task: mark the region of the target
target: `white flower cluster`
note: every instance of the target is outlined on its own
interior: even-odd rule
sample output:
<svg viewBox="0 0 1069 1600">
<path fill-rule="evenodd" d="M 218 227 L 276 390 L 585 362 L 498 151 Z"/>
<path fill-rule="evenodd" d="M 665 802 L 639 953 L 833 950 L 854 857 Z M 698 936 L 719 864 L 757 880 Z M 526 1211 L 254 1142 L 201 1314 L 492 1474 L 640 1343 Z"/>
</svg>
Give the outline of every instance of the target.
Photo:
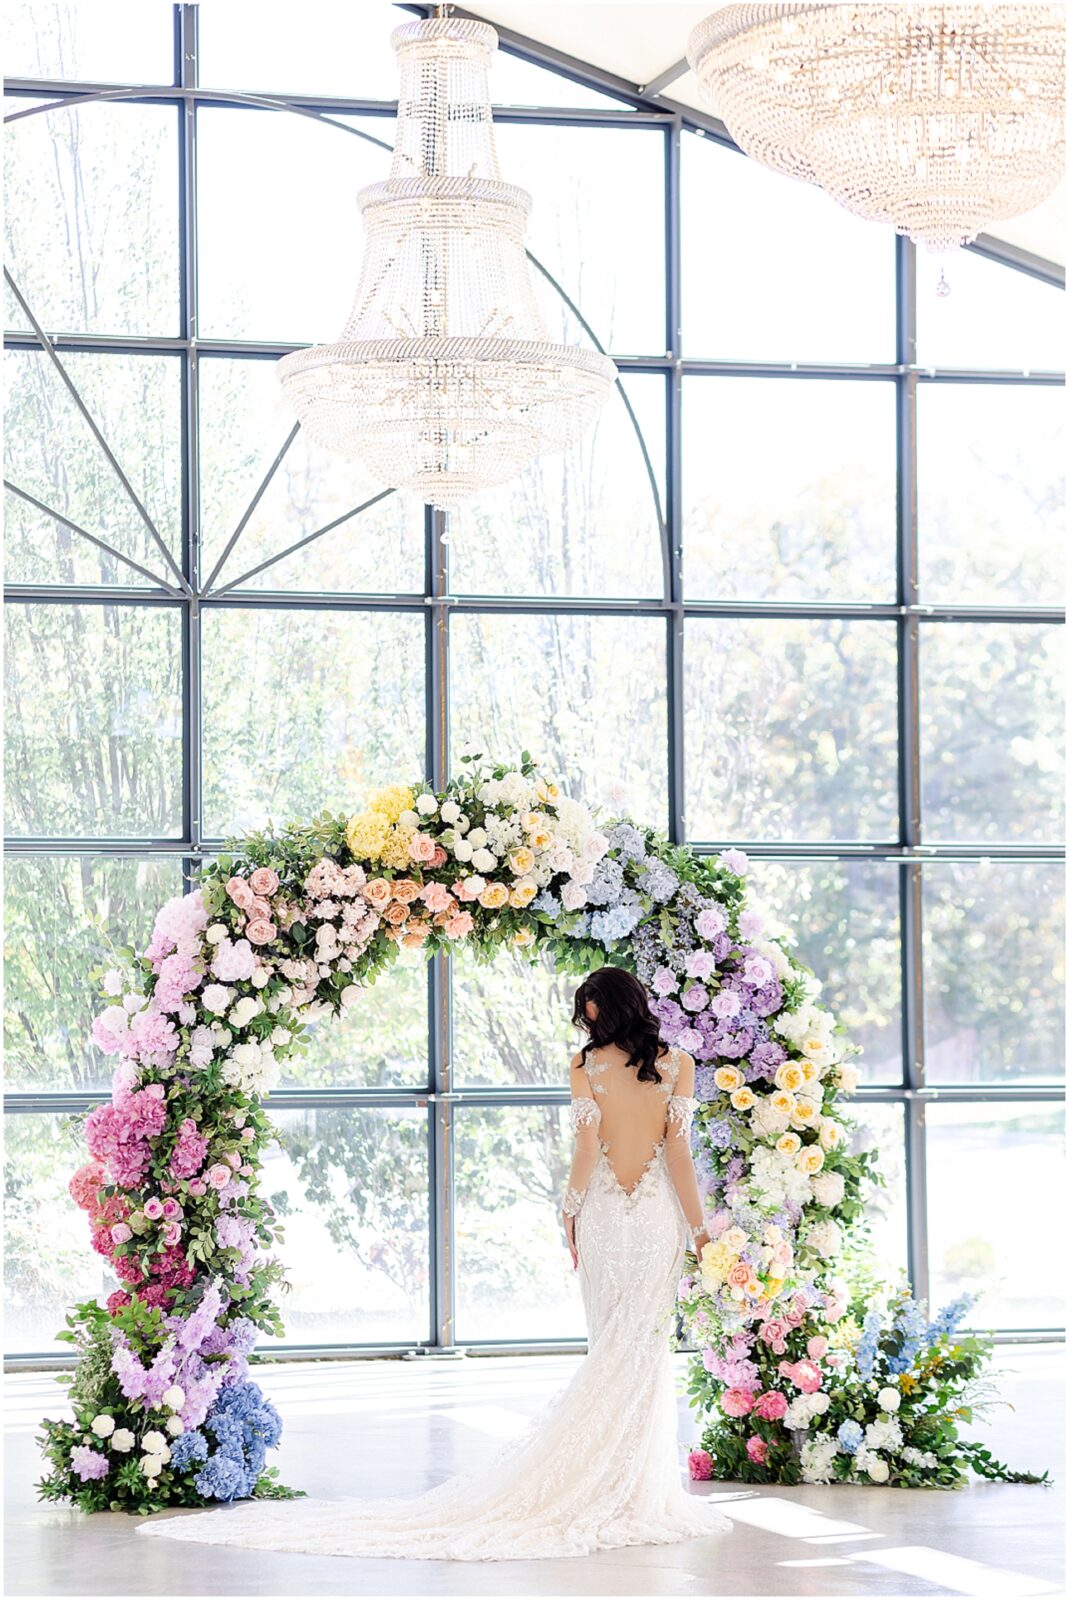
<svg viewBox="0 0 1069 1600">
<path fill-rule="evenodd" d="M 829 1218 L 821 1220 L 810 1226 L 805 1236 L 804 1243 L 826 1259 L 836 1256 L 842 1247 L 843 1237 L 839 1224 Z"/>
<path fill-rule="evenodd" d="M 779 1013 L 771 1024 L 780 1035 L 794 1045 L 823 1071 L 839 1061 L 842 1051 L 833 1036 L 835 1017 L 807 999 L 796 1011 Z"/>
<path fill-rule="evenodd" d="M 903 1440 L 901 1425 L 895 1418 L 884 1420 L 876 1420 L 867 1425 L 865 1431 L 865 1447 L 873 1451 L 883 1449 L 893 1452 L 901 1448 Z"/>
<path fill-rule="evenodd" d="M 770 1211 L 779 1210 L 787 1199 L 803 1204 L 809 1200 L 811 1192 L 810 1179 L 797 1163 L 795 1156 L 775 1148 L 756 1146 L 752 1151 L 749 1183 L 750 1199 Z"/>
<path fill-rule="evenodd" d="M 878 1483 L 888 1482 L 889 1474 L 889 1466 L 886 1460 L 877 1453 L 863 1445 L 857 1451 L 854 1457 L 855 1472 L 866 1473 L 871 1481 Z"/>
<path fill-rule="evenodd" d="M 794 1429 L 808 1429 L 814 1417 L 825 1414 L 831 1405 L 831 1398 L 823 1389 L 810 1394 L 803 1393 L 796 1396 L 789 1403 L 783 1420 L 786 1427 Z"/>
<path fill-rule="evenodd" d="M 803 1481 L 809 1483 L 829 1483 L 833 1475 L 832 1469 L 838 1453 L 837 1440 L 832 1436 L 818 1435 L 806 1440 L 802 1448 L 801 1463 L 801 1473 Z"/>
<path fill-rule="evenodd" d="M 932 1451 L 922 1451 L 912 1446 L 905 1446 L 900 1452 L 902 1460 L 911 1465 L 931 1470 L 938 1466 L 937 1456 Z"/>
<path fill-rule="evenodd" d="M 172 1385 L 161 1395 L 161 1405 L 172 1413 L 165 1421 L 166 1434 L 157 1428 L 148 1429 L 140 1438 L 141 1456 L 139 1466 L 150 1487 L 155 1487 L 159 1476 L 171 1455 L 167 1436 L 174 1438 L 186 1430 L 178 1413 L 185 1402 L 185 1391 L 178 1385 Z M 131 1452 L 139 1442 L 131 1429 L 116 1427 L 114 1417 L 108 1413 L 98 1413 L 90 1423 L 92 1433 L 112 1450 L 123 1455 Z"/>
</svg>

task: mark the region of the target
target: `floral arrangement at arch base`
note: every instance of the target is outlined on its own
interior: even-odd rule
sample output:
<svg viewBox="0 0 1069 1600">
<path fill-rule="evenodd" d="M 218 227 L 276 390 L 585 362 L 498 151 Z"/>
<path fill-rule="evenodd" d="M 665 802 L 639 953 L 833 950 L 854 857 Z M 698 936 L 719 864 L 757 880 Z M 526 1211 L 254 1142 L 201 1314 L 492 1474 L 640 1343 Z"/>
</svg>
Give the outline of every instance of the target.
<svg viewBox="0 0 1069 1600">
<path fill-rule="evenodd" d="M 278 1413 L 248 1374 L 257 1335 L 284 1332 L 275 1297 L 289 1287 L 273 1250 L 283 1231 L 257 1186 L 263 1151 L 276 1135 L 263 1107 L 287 1057 L 302 1049 L 308 1023 L 351 1007 L 405 946 L 447 952 L 460 944 L 486 962 L 502 949 L 551 954 L 558 969 L 579 974 L 610 961 L 634 969 L 652 991 L 663 1035 L 697 1059 L 695 1150 L 713 1238 L 680 1284 L 680 1312 L 696 1348 L 690 1390 L 707 1426 L 690 1472 L 768 1482 L 854 1477 L 866 1482 L 959 1483 L 967 1463 L 987 1476 L 1018 1477 L 957 1436 L 956 1424 L 988 1351 L 984 1340 L 955 1334 L 961 1304 L 929 1324 L 908 1298 L 866 1311 L 843 1275 L 864 1244 L 864 1191 L 877 1177 L 873 1151 L 853 1149 L 840 1102 L 858 1083 L 841 1027 L 816 1001 L 821 985 L 745 900 L 746 856 L 732 849 L 711 860 L 629 820 L 600 820 L 539 773 L 526 752 L 515 768 L 470 756 L 443 792 L 401 784 L 378 790 L 363 810 L 235 840 L 204 872 L 199 887 L 161 907 L 147 948 L 122 951 L 100 978 L 105 1004 L 91 1028 L 98 1047 L 117 1058 L 110 1099 L 85 1117 L 88 1158 L 68 1187 L 89 1220 L 91 1243 L 116 1273 L 116 1291 L 73 1308 L 61 1337 L 78 1346 L 80 1360 L 67 1384 L 75 1421 L 45 1420 L 41 1442 L 50 1467 L 38 1493 L 92 1510 L 148 1511 L 247 1497 L 293 1497 L 265 1456 L 281 1435 Z"/>
</svg>

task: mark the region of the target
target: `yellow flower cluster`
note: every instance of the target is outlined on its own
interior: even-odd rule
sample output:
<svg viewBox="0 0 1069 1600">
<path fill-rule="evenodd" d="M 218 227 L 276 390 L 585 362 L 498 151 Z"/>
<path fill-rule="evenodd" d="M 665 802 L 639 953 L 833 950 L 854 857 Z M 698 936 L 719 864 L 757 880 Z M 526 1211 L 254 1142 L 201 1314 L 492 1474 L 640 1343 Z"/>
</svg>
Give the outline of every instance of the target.
<svg viewBox="0 0 1069 1600">
<path fill-rule="evenodd" d="M 378 860 L 390 830 L 389 820 L 381 813 L 376 811 L 366 811 L 352 815 L 347 822 L 345 833 L 346 841 L 355 859 L 360 860 Z"/>
<path fill-rule="evenodd" d="M 379 813 L 392 823 L 396 823 L 403 812 L 413 809 L 415 798 L 412 789 L 398 785 L 389 785 L 375 792 L 369 802 L 369 810 Z"/>
<path fill-rule="evenodd" d="M 410 865 L 408 845 L 416 829 L 407 825 L 397 825 L 401 814 L 412 809 L 415 797 L 411 788 L 392 784 L 377 791 L 371 797 L 366 810 L 352 815 L 347 822 L 345 834 L 347 844 L 357 860 L 381 860 L 385 865 L 400 869 Z"/>
</svg>

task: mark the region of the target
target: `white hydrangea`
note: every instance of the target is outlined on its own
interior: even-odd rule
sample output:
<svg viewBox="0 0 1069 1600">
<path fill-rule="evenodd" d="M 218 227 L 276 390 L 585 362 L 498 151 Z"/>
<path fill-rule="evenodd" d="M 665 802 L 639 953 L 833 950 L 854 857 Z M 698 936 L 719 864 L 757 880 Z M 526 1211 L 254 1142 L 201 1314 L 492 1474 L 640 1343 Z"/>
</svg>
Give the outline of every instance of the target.
<svg viewBox="0 0 1069 1600">
<path fill-rule="evenodd" d="M 756 1137 L 760 1139 L 774 1139 L 786 1131 L 789 1123 L 789 1116 L 775 1109 L 768 1097 L 759 1097 L 750 1115 L 751 1127 Z"/>
<path fill-rule="evenodd" d="M 833 1208 L 839 1204 L 843 1198 L 845 1190 L 845 1181 L 842 1174 L 837 1172 L 821 1172 L 810 1178 L 810 1185 L 814 1199 L 823 1207 Z"/>
<path fill-rule="evenodd" d="M 842 1234 L 838 1224 L 831 1219 L 824 1219 L 814 1224 L 808 1231 L 805 1242 L 827 1260 L 839 1253 L 842 1243 Z"/>
<path fill-rule="evenodd" d="M 938 1462 L 936 1455 L 930 1451 L 922 1451 L 912 1446 L 907 1446 L 902 1449 L 901 1453 L 903 1460 L 912 1465 L 928 1469 L 936 1469 Z"/>
<path fill-rule="evenodd" d="M 879 1483 L 887 1482 L 889 1475 L 889 1466 L 885 1459 L 863 1446 L 856 1453 L 854 1459 L 856 1470 L 867 1474 L 871 1481 Z"/>
<path fill-rule="evenodd" d="M 884 1449 L 893 1452 L 900 1448 L 903 1441 L 900 1423 L 894 1417 L 885 1421 L 877 1420 L 868 1424 L 865 1431 L 865 1445 L 872 1450 Z"/>
<path fill-rule="evenodd" d="M 832 1437 L 818 1435 L 805 1441 L 802 1448 L 801 1473 L 803 1481 L 809 1483 L 829 1483 L 833 1476 L 833 1467 L 837 1453 L 837 1441 Z"/>
</svg>

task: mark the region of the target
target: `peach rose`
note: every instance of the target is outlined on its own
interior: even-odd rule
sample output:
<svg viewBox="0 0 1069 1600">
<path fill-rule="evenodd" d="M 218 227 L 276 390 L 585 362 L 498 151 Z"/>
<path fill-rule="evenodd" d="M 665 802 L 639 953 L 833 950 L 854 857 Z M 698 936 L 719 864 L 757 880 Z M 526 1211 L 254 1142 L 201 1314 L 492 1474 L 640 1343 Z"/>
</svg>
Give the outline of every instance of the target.
<svg viewBox="0 0 1069 1600">
<path fill-rule="evenodd" d="M 534 943 L 535 936 L 533 931 L 529 928 L 521 928 L 514 934 L 512 943 L 518 947 L 523 948 L 528 947 Z"/>
<path fill-rule="evenodd" d="M 390 886 L 392 899 L 403 905 L 410 905 L 421 893 L 422 885 L 413 879 L 399 878 L 392 881 Z"/>
<path fill-rule="evenodd" d="M 445 911 L 450 908 L 453 902 L 453 897 L 446 886 L 438 882 L 432 882 L 424 885 L 420 892 L 420 897 L 429 910 L 433 913 Z"/>
<path fill-rule="evenodd" d="M 267 918 L 257 917 L 249 920 L 244 931 L 246 937 L 250 944 L 263 945 L 270 943 L 276 937 L 277 929 L 274 923 Z"/>
<path fill-rule="evenodd" d="M 537 886 L 528 880 L 516 884 L 509 893 L 509 904 L 514 908 L 521 909 L 526 907 L 537 894 Z"/>
<path fill-rule="evenodd" d="M 382 910 L 388 903 L 391 897 L 391 886 L 390 881 L 380 877 L 369 880 L 363 887 L 360 894 L 377 910 Z"/>
<path fill-rule="evenodd" d="M 471 913 L 467 911 L 456 911 L 448 920 L 445 925 L 445 932 L 451 938 L 458 938 L 463 937 L 470 933 L 474 925 L 474 919 Z"/>
<path fill-rule="evenodd" d="M 486 885 L 478 897 L 479 903 L 488 909 L 499 909 L 507 903 L 509 896 L 508 890 L 504 884 L 491 882 Z"/>
<path fill-rule="evenodd" d="M 409 914 L 408 906 L 398 902 L 393 902 L 383 911 L 383 916 L 387 924 L 398 926 L 407 921 Z"/>
<path fill-rule="evenodd" d="M 432 859 L 436 848 L 434 841 L 428 834 L 417 832 L 410 839 L 408 845 L 408 853 L 412 860 L 423 863 L 429 863 Z"/>
<path fill-rule="evenodd" d="M 512 851 L 509 857 L 509 864 L 514 874 L 521 877 L 529 873 L 534 865 L 535 858 L 534 853 L 531 849 L 525 846 L 521 846 Z"/>
<path fill-rule="evenodd" d="M 750 1266 L 744 1262 L 738 1261 L 730 1270 L 727 1276 L 727 1282 L 731 1287 L 745 1288 L 749 1284 L 752 1274 Z"/>
<path fill-rule="evenodd" d="M 254 894 L 248 882 L 240 876 L 236 875 L 229 878 L 226 884 L 226 892 L 234 903 L 241 909 L 247 911 L 253 903 Z"/>
<path fill-rule="evenodd" d="M 432 929 L 428 923 L 421 920 L 410 921 L 406 927 L 402 943 L 409 947 L 420 947 L 430 935 Z"/>
<path fill-rule="evenodd" d="M 254 893 L 259 896 L 270 896 L 278 889 L 280 880 L 278 875 L 273 869 L 266 867 L 258 867 L 250 874 L 249 884 Z"/>
<path fill-rule="evenodd" d="M 461 902 L 469 902 L 477 899 L 486 886 L 485 878 L 478 874 L 473 874 L 466 878 L 457 880 L 453 885 L 453 892 Z"/>
<path fill-rule="evenodd" d="M 437 869 L 444 865 L 449 856 L 447 852 L 440 844 L 435 844 L 433 853 L 430 859 L 429 864 L 432 870 Z"/>
</svg>

